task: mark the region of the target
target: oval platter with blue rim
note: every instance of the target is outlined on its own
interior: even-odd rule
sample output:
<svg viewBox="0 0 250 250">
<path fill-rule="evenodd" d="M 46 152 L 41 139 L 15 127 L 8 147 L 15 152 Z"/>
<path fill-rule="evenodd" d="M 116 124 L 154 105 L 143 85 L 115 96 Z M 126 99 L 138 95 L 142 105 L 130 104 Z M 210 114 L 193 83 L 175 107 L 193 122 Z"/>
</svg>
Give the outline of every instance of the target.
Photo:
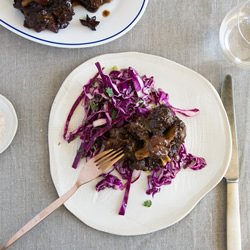
<svg viewBox="0 0 250 250">
<path fill-rule="evenodd" d="M 1 0 L 0 20 L 0 24 L 15 33 L 25 38 L 35 42 L 50 46 L 68 48 L 80 48 L 96 46 L 110 42 L 120 37 L 130 30 L 139 20 L 142 16 L 147 6 L 148 0 L 125 0 L 127 1 L 119 0 L 113 0 L 109 3 L 102 5 L 96 13 L 91 13 L 81 6 L 75 6 L 74 9 L 75 15 L 67 28 L 60 30 L 57 34 L 47 30 L 38 33 L 23 26 L 24 18 L 23 14 L 17 9 L 13 8 L 13 0 Z M 95 32 L 80 23 L 79 19 L 86 19 L 86 13 L 91 17 L 96 16 L 96 20 L 101 21 L 97 27 Z M 102 13 L 106 10 L 110 13 L 107 17 Z"/>
</svg>

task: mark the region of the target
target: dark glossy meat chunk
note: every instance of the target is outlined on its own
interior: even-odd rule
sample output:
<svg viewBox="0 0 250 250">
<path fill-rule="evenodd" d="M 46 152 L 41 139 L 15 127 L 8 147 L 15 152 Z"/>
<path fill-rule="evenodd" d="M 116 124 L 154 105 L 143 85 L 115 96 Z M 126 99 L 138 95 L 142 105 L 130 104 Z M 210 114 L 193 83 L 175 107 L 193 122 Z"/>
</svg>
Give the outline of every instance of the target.
<svg viewBox="0 0 250 250">
<path fill-rule="evenodd" d="M 164 105 L 160 105 L 149 113 L 148 117 L 141 116 L 134 122 L 128 124 L 121 128 L 113 128 L 107 135 L 108 139 L 105 143 L 105 148 L 113 148 L 115 149 L 121 147 L 124 149 L 125 155 L 129 160 L 130 168 L 140 170 L 151 170 L 167 164 L 171 159 L 177 155 L 186 136 L 186 128 L 184 122 L 175 116 L 171 108 Z"/>
<path fill-rule="evenodd" d="M 148 149 L 149 155 L 151 158 L 162 159 L 166 162 L 169 160 L 168 154 L 170 149 L 169 145 L 169 141 L 164 137 L 158 136 L 156 136 L 155 135 L 151 137 L 148 144 Z"/>
<path fill-rule="evenodd" d="M 165 130 L 163 135 L 161 136 L 153 135 L 150 140 L 148 148 L 150 157 L 154 159 L 161 159 L 162 163 L 162 165 L 166 165 L 167 162 L 172 160 L 170 159 L 177 155 L 180 149 L 182 143 L 183 143 L 186 136 L 186 128 L 184 122 L 180 120 L 180 119 L 176 117 L 176 118 L 172 125 L 166 130 Z"/>
<path fill-rule="evenodd" d="M 141 160 L 131 161 L 130 162 L 130 168 L 133 169 L 137 170 L 150 171 L 154 169 L 154 168 L 158 168 L 162 166 L 162 164 L 161 160 L 157 159 L 153 159 L 149 157 Z"/>
<path fill-rule="evenodd" d="M 171 108 L 165 105 L 161 105 L 155 109 L 153 113 L 152 111 L 147 118 L 149 122 L 149 128 L 151 133 L 155 135 L 159 135 L 161 136 L 168 127 L 171 126 L 176 118 Z"/>
<path fill-rule="evenodd" d="M 183 121 L 179 119 L 176 119 L 174 123 L 169 129 L 166 134 L 167 139 L 170 141 L 170 146 L 169 157 L 171 158 L 178 154 L 179 151 L 182 143 L 183 143 L 186 136 L 186 127 Z"/>
<path fill-rule="evenodd" d="M 80 4 L 84 7 L 89 11 L 92 12 L 96 12 L 101 5 L 105 3 L 105 1 L 103 0 L 73 0 L 76 2 Z"/>
<path fill-rule="evenodd" d="M 38 0 L 34 1 L 24 0 L 14 0 L 14 7 L 18 9 L 23 13 L 25 18 L 24 22 L 24 26 L 28 28 L 33 29 L 37 32 L 40 32 L 47 29 L 53 32 L 57 33 L 59 29 L 63 29 L 66 28 L 71 20 L 74 13 L 71 2 L 70 0 Z"/>
<path fill-rule="evenodd" d="M 102 4 L 110 2 L 112 0 L 14 0 L 13 6 L 21 11 L 24 15 L 25 20 L 24 21 L 24 26 L 28 28 L 33 29 L 37 32 L 40 32 L 46 29 L 56 33 L 61 29 L 66 28 L 71 20 L 74 14 L 72 3 L 76 3 L 81 5 L 91 12 L 96 12 Z"/>
<path fill-rule="evenodd" d="M 103 143 L 105 143 L 105 148 L 109 149 L 110 148 L 114 148 L 116 149 L 121 147 L 123 148 L 126 155 L 129 159 L 136 160 L 134 154 L 134 153 L 137 149 L 142 147 L 143 143 L 143 141 L 141 141 L 134 137 L 134 135 L 130 133 L 128 133 L 128 130 L 124 127 L 120 127 L 122 128 L 112 128 L 109 133 L 109 139 Z"/>
<path fill-rule="evenodd" d="M 148 121 L 144 116 L 140 116 L 137 120 L 138 121 L 130 123 L 125 127 L 127 128 L 129 133 L 135 134 L 138 138 L 139 139 L 144 140 L 148 138 L 149 138 L 149 126 Z M 136 134 L 135 132 L 136 130 Z"/>
</svg>

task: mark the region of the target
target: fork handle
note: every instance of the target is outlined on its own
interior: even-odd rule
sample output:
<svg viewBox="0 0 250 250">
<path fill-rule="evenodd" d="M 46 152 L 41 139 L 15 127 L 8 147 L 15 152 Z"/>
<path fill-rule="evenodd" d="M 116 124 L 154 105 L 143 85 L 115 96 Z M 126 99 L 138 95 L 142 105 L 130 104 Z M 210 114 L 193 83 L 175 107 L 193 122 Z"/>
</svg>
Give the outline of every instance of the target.
<svg viewBox="0 0 250 250">
<path fill-rule="evenodd" d="M 72 188 L 63 195 L 60 197 L 47 207 L 38 214 L 25 225 L 5 244 L 1 250 L 7 249 L 7 248 L 17 240 L 34 227 L 58 208 L 64 203 L 76 192 L 79 187 L 79 185 L 75 184 Z"/>
</svg>

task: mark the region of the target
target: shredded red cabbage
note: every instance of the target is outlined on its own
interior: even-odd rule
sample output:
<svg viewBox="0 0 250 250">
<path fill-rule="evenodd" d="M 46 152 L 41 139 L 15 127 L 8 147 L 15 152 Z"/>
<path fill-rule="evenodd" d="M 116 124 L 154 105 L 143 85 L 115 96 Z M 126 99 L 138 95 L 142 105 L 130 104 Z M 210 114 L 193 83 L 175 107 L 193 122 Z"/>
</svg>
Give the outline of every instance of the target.
<svg viewBox="0 0 250 250">
<path fill-rule="evenodd" d="M 68 143 L 80 136 L 81 143 L 74 160 L 72 167 L 76 169 L 82 157 L 91 158 L 100 152 L 102 146 L 102 142 L 106 139 L 105 133 L 115 126 L 120 127 L 129 122 L 134 121 L 141 115 L 147 115 L 152 109 L 161 104 L 164 104 L 171 107 L 175 113 L 179 113 L 188 117 L 197 115 L 199 111 L 197 108 L 186 110 L 173 107 L 169 102 L 169 95 L 161 89 L 156 90 L 154 87 L 155 82 L 153 77 L 141 76 L 131 67 L 119 70 L 113 69 L 109 74 L 105 74 L 99 62 L 96 65 L 98 72 L 87 84 L 83 86 L 83 90 L 73 105 L 68 115 L 64 129 L 63 137 Z M 178 155 L 178 158 L 171 161 L 161 168 L 152 171 L 152 175 L 148 176 L 148 188 L 145 193 L 153 196 L 160 191 L 160 186 L 171 184 L 172 180 L 181 169 L 189 167 L 194 170 L 199 170 L 206 166 L 205 159 L 194 156 L 186 151 L 184 144 L 183 144 Z M 134 171 L 129 168 L 128 160 L 123 160 L 125 161 L 114 164 L 114 169 L 107 173 L 100 176 L 103 178 L 95 187 L 98 192 L 106 188 L 110 188 L 122 190 L 125 189 L 125 193 L 119 214 L 124 215 L 126 210 L 131 184 L 140 178 L 140 171 L 136 178 L 132 176 Z M 75 130 L 68 132 L 70 121 L 76 109 L 81 102 L 85 112 L 81 125 Z M 116 176 L 110 173 L 115 170 L 121 175 L 121 179 Z M 120 180 L 126 180 L 125 184 Z"/>
<path fill-rule="evenodd" d="M 102 174 L 103 179 L 99 182 L 98 183 L 96 186 L 96 191 L 98 191 L 98 192 L 102 190 L 103 190 L 108 187 L 109 188 L 117 189 L 118 188 L 122 190 L 123 188 L 123 184 L 119 178 L 113 175 L 109 174 Z"/>
<path fill-rule="evenodd" d="M 206 162 L 204 158 L 194 156 L 186 151 L 186 148 L 184 144 L 182 144 L 177 159 L 171 159 L 171 162 L 169 162 L 164 166 L 162 168 L 158 168 L 153 170 L 151 175 L 148 176 L 148 189 L 146 190 L 146 194 L 154 196 L 156 193 L 160 192 L 160 187 L 164 185 L 168 185 L 172 183 L 172 179 L 174 179 L 179 171 L 183 168 L 188 168 L 188 167 L 194 170 L 199 170 L 205 167 L 206 166 Z"/>
<path fill-rule="evenodd" d="M 119 211 L 119 215 L 125 215 L 127 205 L 129 196 L 129 193 L 132 181 L 133 170 L 130 170 L 127 183 L 124 195 L 123 201 L 121 207 Z"/>
</svg>

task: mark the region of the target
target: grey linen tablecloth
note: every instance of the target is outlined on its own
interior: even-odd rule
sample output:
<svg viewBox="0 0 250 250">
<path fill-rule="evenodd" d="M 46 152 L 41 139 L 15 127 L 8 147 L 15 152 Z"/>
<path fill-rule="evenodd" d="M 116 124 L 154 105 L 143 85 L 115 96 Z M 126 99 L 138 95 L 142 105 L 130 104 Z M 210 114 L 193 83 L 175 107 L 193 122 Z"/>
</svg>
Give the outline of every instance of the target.
<svg viewBox="0 0 250 250">
<path fill-rule="evenodd" d="M 17 112 L 19 123 L 18 131 L 10 147 L 0 155 L 0 245 L 3 246 L 6 241 L 30 219 L 58 197 L 51 178 L 49 169 L 48 134 L 48 120 L 51 106 L 54 98 L 63 81 L 73 69 L 85 61 L 95 56 L 108 53 L 131 51 L 135 51 L 158 55 L 174 61 L 195 70 L 209 80 L 219 92 L 223 78 L 228 73 L 232 74 L 235 84 L 235 107 L 236 111 L 240 169 L 240 183 L 239 187 L 242 239 L 242 246 L 245 250 L 250 249 L 250 169 L 249 165 L 250 141 L 250 71 L 244 70 L 231 65 L 224 57 L 220 48 L 218 34 L 221 21 L 225 15 L 239 1 L 193 0 L 180 1 L 176 0 L 150 0 L 146 12 L 134 28 L 122 37 L 110 43 L 96 47 L 83 49 L 66 49 L 50 47 L 38 44 L 22 38 L 0 26 L 0 93 L 8 98 L 13 104 Z M 98 231 L 87 226 L 75 217 L 63 206 L 13 245 L 9 249 L 23 249 L 27 250 L 42 249 L 117 249 L 121 250 L 178 249 L 226 249 L 226 184 L 224 178 L 213 190 L 209 192 L 185 218 L 171 227 L 146 235 L 130 237 L 117 236 Z"/>
</svg>

